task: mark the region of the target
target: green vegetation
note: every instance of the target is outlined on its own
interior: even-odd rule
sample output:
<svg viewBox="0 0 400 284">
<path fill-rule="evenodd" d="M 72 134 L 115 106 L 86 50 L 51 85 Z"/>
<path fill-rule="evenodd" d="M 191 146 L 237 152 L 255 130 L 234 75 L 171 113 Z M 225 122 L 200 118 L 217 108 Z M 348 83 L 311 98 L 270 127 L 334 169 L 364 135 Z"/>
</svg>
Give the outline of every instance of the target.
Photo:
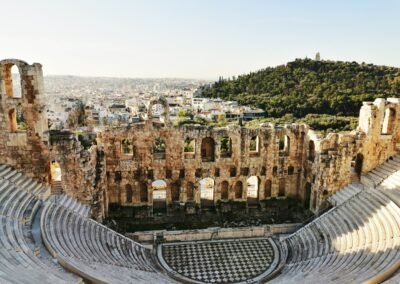
<svg viewBox="0 0 400 284">
<path fill-rule="evenodd" d="M 157 137 L 154 142 L 153 149 L 154 147 L 154 153 L 165 153 L 166 145 L 164 139 L 160 138 L 162 137 Z"/>
<path fill-rule="evenodd" d="M 326 133 L 332 132 L 349 131 L 353 130 L 357 127 L 358 121 L 358 117 L 344 116 L 338 116 L 322 114 L 309 114 L 302 118 L 295 118 L 293 115 L 289 114 L 279 118 L 268 118 L 253 120 L 245 124 L 247 127 L 254 128 L 259 127 L 259 123 L 272 123 L 279 124 L 304 123 L 309 125 L 314 130 Z"/>
<path fill-rule="evenodd" d="M 250 105 L 264 109 L 268 117 L 277 118 L 283 122 L 287 122 L 287 115 L 291 115 L 293 121 L 310 123 L 316 130 L 348 130 L 354 127 L 355 120 L 349 117 L 357 117 L 363 101 L 370 101 L 380 97 L 398 97 L 400 93 L 400 72 L 399 68 L 352 62 L 330 61 L 318 61 L 307 59 L 297 59 L 284 65 L 265 69 L 229 79 L 221 78 L 210 87 L 203 86 L 203 95 L 207 97 L 220 98 L 227 100 L 236 100 L 243 105 Z"/>
</svg>

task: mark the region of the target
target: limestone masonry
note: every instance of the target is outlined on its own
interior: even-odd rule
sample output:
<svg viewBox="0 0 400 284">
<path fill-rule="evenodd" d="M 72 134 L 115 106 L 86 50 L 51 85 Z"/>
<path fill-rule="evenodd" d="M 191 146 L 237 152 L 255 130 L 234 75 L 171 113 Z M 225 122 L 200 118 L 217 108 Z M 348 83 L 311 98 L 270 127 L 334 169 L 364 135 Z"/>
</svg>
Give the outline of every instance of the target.
<svg viewBox="0 0 400 284">
<path fill-rule="evenodd" d="M 293 197 L 303 201 L 315 213 L 325 207 L 328 198 L 342 187 L 381 164 L 393 155 L 400 140 L 400 98 L 378 99 L 373 102 L 365 102 L 361 108 L 358 128 L 350 133 L 342 134 L 328 134 L 326 138 L 321 138 L 306 125 L 295 124 L 282 126 L 266 124 L 254 129 L 237 126 L 214 128 L 203 126 L 174 126 L 169 122 L 167 101 L 161 97 L 154 98 L 148 109 L 154 104 L 161 103 L 166 110 L 164 122 L 154 121 L 149 110 L 148 120 L 123 127 L 108 128 L 97 135 L 97 144 L 85 150 L 72 132 L 66 131 L 48 131 L 45 106 L 43 99 L 43 76 L 40 63 L 31 65 L 19 60 L 2 60 L 0 64 L 1 69 L 0 84 L 0 163 L 8 164 L 45 183 L 51 183 L 51 163 L 59 163 L 62 174 L 62 191 L 67 194 L 92 207 L 93 217 L 99 220 L 107 216 L 110 203 L 125 206 L 141 206 L 148 209 L 145 214 L 151 215 L 153 207 L 164 206 L 171 209 L 182 207 L 189 211 L 229 200 L 255 204 L 261 199 Z M 14 64 L 18 67 L 21 75 L 22 97 L 15 97 L 12 92 L 11 68 Z M 26 122 L 26 129 L 20 130 L 17 126 L 17 113 L 22 114 Z"/>
<path fill-rule="evenodd" d="M 400 99 L 393 98 L 364 102 L 360 111 L 359 126 L 350 133 L 319 136 L 309 126 L 296 124 L 281 126 L 266 124 L 254 129 L 241 126 L 214 128 L 202 126 L 174 126 L 169 119 L 168 102 L 162 97 L 156 97 L 149 103 L 147 120 L 124 126 L 106 128 L 94 135 L 95 143 L 88 143 L 70 130 L 48 130 L 43 89 L 43 76 L 40 63 L 31 65 L 19 60 L 2 60 L 0 67 L 0 283 L 7 283 L 228 283 L 384 283 L 400 283 Z M 197 213 L 194 219 L 204 217 L 203 212 L 225 204 L 245 205 L 245 209 L 269 206 L 267 199 L 294 199 L 301 202 L 318 216 L 303 223 L 256 225 L 252 227 L 234 228 L 214 227 L 202 230 L 136 232 L 125 236 L 99 223 L 115 211 L 135 208 L 135 218 L 146 221 L 162 211 L 170 218 Z M 18 68 L 21 79 L 21 91 L 15 89 L 11 69 L 14 65 Z M 164 106 L 164 117 L 157 121 L 150 110 L 155 103 Z M 144 246 L 132 239 L 153 243 Z M 233 207 L 241 215 L 240 207 Z"/>
</svg>

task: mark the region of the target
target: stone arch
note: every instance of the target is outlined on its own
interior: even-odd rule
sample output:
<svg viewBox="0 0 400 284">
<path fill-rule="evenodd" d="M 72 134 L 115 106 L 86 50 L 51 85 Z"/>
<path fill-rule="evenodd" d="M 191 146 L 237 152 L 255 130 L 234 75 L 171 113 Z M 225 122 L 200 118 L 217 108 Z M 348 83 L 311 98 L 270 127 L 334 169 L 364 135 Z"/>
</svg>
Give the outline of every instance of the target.
<svg viewBox="0 0 400 284">
<path fill-rule="evenodd" d="M 4 81 L 4 89 L 1 93 L 1 95 L 4 95 L 10 98 L 22 98 L 23 96 L 22 84 L 24 76 L 24 68 L 29 64 L 23 61 L 14 59 L 6 59 L 1 61 L 0 62 L 1 71 L 0 77 L 0 81 Z M 15 78 L 13 78 L 13 74 L 17 74 L 17 76 L 14 75 Z M 29 103 L 33 103 L 30 100 Z"/>
<path fill-rule="evenodd" d="M 167 100 L 165 97 L 161 96 L 157 97 L 155 97 L 150 100 L 149 105 L 147 111 L 147 117 L 149 121 L 152 121 L 153 117 L 152 110 L 153 106 L 157 104 L 161 104 L 163 106 L 164 110 L 164 125 L 169 125 L 170 123 L 169 109 L 169 105 Z"/>
<path fill-rule="evenodd" d="M 382 124 L 382 128 L 381 133 L 385 135 L 390 135 L 393 133 L 395 122 L 396 114 L 396 110 L 393 108 L 386 108 L 384 115 L 384 118 Z"/>
<path fill-rule="evenodd" d="M 309 141 L 308 150 L 308 160 L 312 162 L 314 162 L 315 158 L 315 145 L 313 140 L 311 140 Z"/>
<path fill-rule="evenodd" d="M 286 188 L 286 180 L 284 178 L 280 178 L 282 179 L 279 179 L 278 195 L 279 197 L 283 197 L 285 196 Z"/>
<path fill-rule="evenodd" d="M 180 199 L 180 184 L 176 182 L 174 183 L 172 183 L 170 189 L 171 187 L 171 200 L 174 201 L 179 201 Z"/>
<path fill-rule="evenodd" d="M 272 174 L 273 176 L 277 176 L 278 172 L 278 170 L 277 166 L 274 166 L 272 170 Z"/>
<path fill-rule="evenodd" d="M 228 181 L 222 181 L 220 186 L 221 194 L 221 199 L 227 200 L 229 197 L 229 185 Z"/>
<path fill-rule="evenodd" d="M 243 197 L 243 183 L 241 181 L 237 181 L 235 184 L 234 188 L 235 198 L 236 199 L 242 199 Z"/>
<path fill-rule="evenodd" d="M 357 175 L 357 176 L 359 179 L 362 173 L 363 163 L 364 158 L 363 154 L 359 153 L 357 155 L 353 157 L 352 164 L 352 169 L 354 174 Z"/>
<path fill-rule="evenodd" d="M 16 109 L 14 108 L 8 111 L 9 128 L 10 133 L 11 132 L 16 132 L 17 130 L 17 126 L 16 113 Z"/>
<path fill-rule="evenodd" d="M 140 196 L 140 202 L 145 203 L 143 202 L 148 202 L 148 187 L 146 182 L 141 182 L 139 186 Z"/>
<path fill-rule="evenodd" d="M 50 164 L 50 180 L 53 182 L 61 182 L 62 180 L 62 172 L 60 164 L 56 161 L 52 161 Z"/>
<path fill-rule="evenodd" d="M 153 211 L 158 212 L 162 212 L 166 210 L 167 196 L 167 183 L 163 180 L 156 180 L 151 183 L 151 184 L 153 195 Z"/>
<path fill-rule="evenodd" d="M 285 135 L 284 138 L 284 152 L 289 153 L 290 151 L 291 144 L 290 137 L 287 135 Z"/>
<path fill-rule="evenodd" d="M 215 160 L 215 144 L 214 139 L 210 137 L 205 137 L 207 138 L 203 138 L 201 145 L 201 153 L 202 161 L 205 162 L 211 162 Z"/>
<path fill-rule="evenodd" d="M 187 181 L 186 188 L 186 192 L 187 200 L 194 200 L 194 183 L 189 181 L 188 183 Z"/>
<path fill-rule="evenodd" d="M 200 196 L 201 206 L 204 207 L 210 207 L 214 205 L 214 187 L 215 181 L 211 178 L 207 177 L 199 181 L 200 187 Z"/>
<path fill-rule="evenodd" d="M 249 204 L 258 202 L 259 196 L 259 178 L 256 176 L 250 176 L 247 180 L 247 200 Z"/>
<path fill-rule="evenodd" d="M 268 180 L 265 181 L 265 185 L 264 194 L 265 199 L 268 198 L 270 198 L 272 195 L 272 181 L 268 179 Z"/>
<path fill-rule="evenodd" d="M 126 203 L 132 203 L 133 201 L 133 190 L 131 185 L 129 184 L 128 183 L 125 187 L 126 199 Z"/>
</svg>

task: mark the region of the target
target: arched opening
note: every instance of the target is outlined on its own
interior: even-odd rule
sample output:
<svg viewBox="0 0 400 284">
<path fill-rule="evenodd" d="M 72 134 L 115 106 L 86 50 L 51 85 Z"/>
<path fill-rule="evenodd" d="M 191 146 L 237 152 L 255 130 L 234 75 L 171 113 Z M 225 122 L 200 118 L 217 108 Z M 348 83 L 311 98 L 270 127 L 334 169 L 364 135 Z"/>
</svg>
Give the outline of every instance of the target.
<svg viewBox="0 0 400 284">
<path fill-rule="evenodd" d="M 255 136 L 250 139 L 250 143 L 249 148 L 250 156 L 258 156 L 259 152 L 259 137 L 257 136 Z"/>
<path fill-rule="evenodd" d="M 272 184 L 271 180 L 266 180 L 265 184 L 264 197 L 266 199 L 271 197 L 272 195 Z"/>
<path fill-rule="evenodd" d="M 17 130 L 16 112 L 16 110 L 15 109 L 11 109 L 11 111 L 10 109 L 8 113 L 9 123 L 9 128 L 10 132 L 16 132 Z"/>
<path fill-rule="evenodd" d="M 312 162 L 314 162 L 315 158 L 315 145 L 313 141 L 311 140 L 309 141 L 308 154 L 308 160 Z"/>
<path fill-rule="evenodd" d="M 304 206 L 305 208 L 309 208 L 310 207 L 311 193 L 311 183 L 307 182 L 306 182 L 305 186 L 304 201 Z"/>
<path fill-rule="evenodd" d="M 6 95 L 11 98 L 22 98 L 22 93 L 21 76 L 19 68 L 15 65 L 5 65 L 3 68 L 3 73 L 5 84 Z"/>
<path fill-rule="evenodd" d="M 147 183 L 143 182 L 141 183 L 140 184 L 140 202 L 145 203 L 143 202 L 148 202 L 148 192 Z"/>
<path fill-rule="evenodd" d="M 162 180 L 157 180 L 152 182 L 151 187 L 152 185 L 153 195 L 153 212 L 156 213 L 161 213 L 166 211 L 166 208 L 167 186 L 166 182 Z"/>
<path fill-rule="evenodd" d="M 279 180 L 279 184 L 278 195 L 280 197 L 284 197 L 285 195 L 286 187 L 286 183 L 285 178 L 284 180 L 283 178 Z"/>
<path fill-rule="evenodd" d="M 247 200 L 249 204 L 256 204 L 258 201 L 259 184 L 259 180 L 257 176 L 250 176 L 247 180 Z"/>
<path fill-rule="evenodd" d="M 289 153 L 290 151 L 290 140 L 289 136 L 285 135 L 284 138 L 284 152 Z"/>
<path fill-rule="evenodd" d="M 232 141 L 230 137 L 226 136 L 224 137 L 222 137 L 220 141 L 220 157 L 223 158 L 227 158 L 231 157 L 232 153 Z"/>
<path fill-rule="evenodd" d="M 180 198 L 180 185 L 178 183 L 174 183 L 172 184 L 171 185 L 171 197 L 172 201 L 177 202 L 179 202 Z"/>
<path fill-rule="evenodd" d="M 278 144 L 278 149 L 279 151 L 283 151 L 284 150 L 285 142 L 284 137 L 279 137 Z"/>
<path fill-rule="evenodd" d="M 226 200 L 229 198 L 229 183 L 227 181 L 223 181 L 222 183 L 221 181 L 221 199 Z"/>
<path fill-rule="evenodd" d="M 352 175 L 359 179 L 361 176 L 363 165 L 363 154 L 359 153 L 357 155 L 353 157 L 351 165 L 352 169 Z"/>
<path fill-rule="evenodd" d="M 241 181 L 237 181 L 235 184 L 234 189 L 235 195 L 235 199 L 242 199 L 243 197 L 243 185 Z"/>
<path fill-rule="evenodd" d="M 192 182 L 187 182 L 186 189 L 187 200 L 189 201 L 194 200 L 194 183 Z"/>
<path fill-rule="evenodd" d="M 164 139 L 160 137 L 156 137 L 158 138 L 155 138 L 153 146 L 154 158 L 157 159 L 165 159 L 166 155 L 166 144 Z"/>
<path fill-rule="evenodd" d="M 185 139 L 184 146 L 184 155 L 185 159 L 195 158 L 195 139 L 193 139 L 188 137 Z"/>
<path fill-rule="evenodd" d="M 272 174 L 273 176 L 277 176 L 277 166 L 274 166 L 273 169 Z"/>
<path fill-rule="evenodd" d="M 128 140 L 127 139 L 123 139 L 121 142 L 121 150 L 124 155 L 133 155 L 133 147 L 132 143 Z"/>
<path fill-rule="evenodd" d="M 215 149 L 215 144 L 214 139 L 210 137 L 207 137 L 202 140 L 201 149 L 201 153 L 202 161 L 205 162 L 211 162 L 215 160 L 215 155 L 214 151 Z"/>
<path fill-rule="evenodd" d="M 294 173 L 294 167 L 293 166 L 289 166 L 288 169 L 288 175 L 293 175 Z"/>
<path fill-rule="evenodd" d="M 126 197 L 126 203 L 132 203 L 133 201 L 133 193 L 132 186 L 129 184 L 128 183 L 125 187 Z"/>
<path fill-rule="evenodd" d="M 385 111 L 384 117 L 382 125 L 382 129 L 381 133 L 385 135 L 390 135 L 393 133 L 395 121 L 396 113 L 395 109 L 391 108 L 387 108 Z"/>
<path fill-rule="evenodd" d="M 50 165 L 50 169 L 51 179 L 52 182 L 61 182 L 62 180 L 62 173 L 61 168 L 58 162 L 54 161 L 52 161 Z"/>
<path fill-rule="evenodd" d="M 211 178 L 204 178 L 199 182 L 200 186 L 200 191 L 201 207 L 204 208 L 214 206 L 214 180 Z"/>
</svg>

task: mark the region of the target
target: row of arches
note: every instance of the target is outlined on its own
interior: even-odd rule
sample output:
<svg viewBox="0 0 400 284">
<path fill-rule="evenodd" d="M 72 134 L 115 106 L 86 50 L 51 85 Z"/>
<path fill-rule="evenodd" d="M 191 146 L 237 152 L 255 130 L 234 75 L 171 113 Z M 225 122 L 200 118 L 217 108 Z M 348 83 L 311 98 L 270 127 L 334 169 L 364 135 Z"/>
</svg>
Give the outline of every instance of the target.
<svg viewBox="0 0 400 284">
<path fill-rule="evenodd" d="M 233 183 L 232 184 L 225 180 L 219 183 L 220 199 L 223 200 L 228 200 L 232 199 L 237 200 L 250 199 L 254 200 L 267 199 L 272 197 L 272 181 L 269 179 L 264 182 L 264 196 L 259 196 L 260 188 L 260 179 L 256 176 L 251 176 L 246 181 L 246 183 L 240 180 Z M 200 199 L 202 202 L 207 200 L 214 203 L 216 188 L 214 179 L 210 178 L 205 178 L 199 181 L 197 188 L 193 182 L 186 182 L 185 185 L 186 201 L 194 201 L 195 199 L 196 190 L 198 190 Z M 169 185 L 163 180 L 156 180 L 151 183 L 153 202 L 165 202 L 167 198 L 167 191 L 169 191 L 172 203 L 180 201 L 181 185 L 176 182 Z M 148 203 L 148 187 L 147 183 L 143 182 L 139 184 L 138 192 L 136 192 L 131 184 L 126 184 L 125 189 L 126 203 L 134 203 L 134 201 L 138 201 L 141 203 Z M 277 197 L 284 197 L 286 194 L 286 179 L 279 179 L 278 186 L 278 192 Z M 244 196 L 245 190 L 246 188 L 246 196 Z"/>
<path fill-rule="evenodd" d="M 206 137 L 202 139 L 201 146 L 201 157 L 203 162 L 211 162 L 215 161 L 216 141 L 211 137 Z M 166 140 L 160 137 L 155 137 L 153 144 L 153 152 L 156 159 L 165 159 L 166 147 Z M 232 156 L 232 139 L 227 136 L 225 136 L 220 139 L 220 150 L 219 148 L 220 158 L 228 158 Z M 183 150 L 185 158 L 194 158 L 196 151 L 196 143 L 195 139 L 187 137 L 184 142 Z M 260 143 L 258 135 L 251 138 L 249 145 L 249 150 L 250 156 L 259 154 L 260 148 Z M 124 138 L 121 142 L 121 153 L 125 155 L 134 155 L 134 148 L 130 140 Z M 281 139 L 279 141 L 279 150 L 284 151 L 286 154 L 290 149 L 290 138 L 286 135 Z M 315 146 L 312 140 L 309 143 L 309 150 L 308 159 L 313 162 L 315 158 Z"/>
</svg>

